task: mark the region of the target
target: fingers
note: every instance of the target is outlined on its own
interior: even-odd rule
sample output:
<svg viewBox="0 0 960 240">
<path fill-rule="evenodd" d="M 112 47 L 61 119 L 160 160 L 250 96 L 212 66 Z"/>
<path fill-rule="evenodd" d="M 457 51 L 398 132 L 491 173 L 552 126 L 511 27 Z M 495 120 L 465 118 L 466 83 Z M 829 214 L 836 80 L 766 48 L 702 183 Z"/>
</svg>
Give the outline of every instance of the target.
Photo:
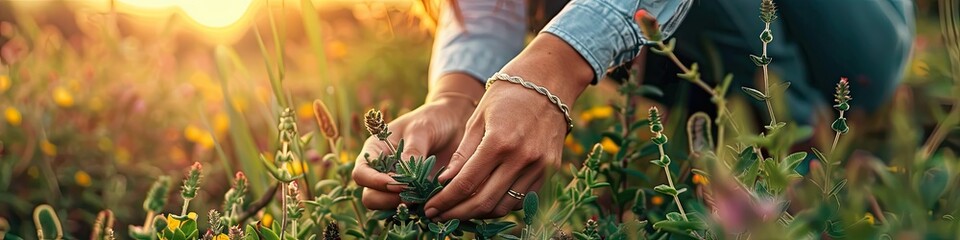
<svg viewBox="0 0 960 240">
<path fill-rule="evenodd" d="M 495 208 L 490 212 L 482 216 L 484 218 L 497 218 L 502 217 L 514 210 L 518 210 L 522 209 L 524 195 L 519 200 L 507 193 L 502 198 Z M 520 177 L 508 190 L 513 190 L 521 194 L 525 195 L 529 192 L 539 190 L 539 186 L 542 182 L 543 172 L 538 170 L 539 174 L 521 174 Z M 528 170 L 523 172 L 529 172 Z"/>
<path fill-rule="evenodd" d="M 446 187 L 428 201 L 425 206 L 427 218 L 432 218 L 471 197 L 485 181 L 493 181 L 498 183 L 502 189 L 511 185 L 515 175 L 510 175 L 488 178 L 496 167 L 501 164 L 498 161 L 501 150 L 495 147 L 491 147 L 488 140 L 487 142 L 481 142 L 476 151 L 463 165 L 462 169 L 457 172 L 457 169 L 451 169 L 449 173 L 455 174 L 451 181 L 446 186 Z M 504 180 L 503 177 L 511 177 L 506 179 L 512 181 L 503 183 L 496 182 Z M 462 148 L 469 148 L 469 145 L 462 144 Z M 500 174 L 507 174 L 503 172 L 508 170 L 502 170 Z M 458 156 L 462 154 L 455 154 L 456 159 Z M 516 174 L 516 172 L 510 172 L 509 174 Z M 452 165 L 454 160 L 450 160 Z"/>
<path fill-rule="evenodd" d="M 507 192 L 511 186 L 515 184 L 517 179 L 521 175 L 522 167 L 514 166 L 507 164 L 497 168 L 490 178 L 483 184 L 482 189 L 464 202 L 455 202 L 456 205 L 448 210 L 438 209 L 440 213 L 438 218 L 442 220 L 457 219 L 467 219 L 478 218 L 492 214 L 497 210 L 498 205 L 502 202 L 506 204 L 515 204 L 518 200 L 509 196 Z M 504 212 L 504 215 L 512 209 L 512 205 Z M 527 191 L 525 187 L 520 191 Z"/>
<path fill-rule="evenodd" d="M 390 183 L 396 183 L 392 177 L 385 173 L 380 172 L 368 165 L 367 161 L 363 154 L 369 154 L 369 158 L 374 158 L 381 153 L 384 148 L 379 141 L 373 138 L 369 138 L 366 142 L 360 154 L 355 161 L 355 166 L 352 173 L 352 179 L 360 186 L 377 190 L 377 191 L 398 193 L 403 190 L 403 186 L 393 185 Z"/>
<path fill-rule="evenodd" d="M 484 127 L 482 123 L 472 118 L 468 123 L 467 129 L 457 149 L 453 154 L 445 171 L 438 176 L 438 180 L 441 182 L 446 182 L 454 178 L 461 170 L 467 161 L 476 151 L 484 136 Z"/>
<path fill-rule="evenodd" d="M 401 154 L 401 160 L 405 161 L 410 159 L 411 156 L 416 157 L 422 157 L 426 155 L 434 144 L 433 137 L 433 131 L 424 128 L 412 129 L 408 128 L 403 136 L 404 142 L 404 148 Z"/>
<path fill-rule="evenodd" d="M 361 199 L 362 203 L 366 208 L 376 210 L 391 210 L 396 208 L 401 202 L 401 200 L 398 194 L 390 192 L 384 192 L 369 188 L 365 188 L 362 195 Z"/>
</svg>

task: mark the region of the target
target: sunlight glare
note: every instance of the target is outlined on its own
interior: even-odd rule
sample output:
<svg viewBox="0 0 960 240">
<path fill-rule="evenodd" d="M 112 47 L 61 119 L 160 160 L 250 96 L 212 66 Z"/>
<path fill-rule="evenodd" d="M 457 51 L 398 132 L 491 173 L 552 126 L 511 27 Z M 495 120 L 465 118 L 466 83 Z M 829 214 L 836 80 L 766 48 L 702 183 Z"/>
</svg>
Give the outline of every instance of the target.
<svg viewBox="0 0 960 240">
<path fill-rule="evenodd" d="M 201 25 L 213 28 L 221 28 L 229 26 L 235 23 L 241 19 L 251 5 L 252 0 L 169 0 L 165 1 L 149 0 L 118 0 L 119 2 L 137 7 L 158 9 L 163 8 L 176 7 L 183 11 L 183 13 Z"/>
</svg>

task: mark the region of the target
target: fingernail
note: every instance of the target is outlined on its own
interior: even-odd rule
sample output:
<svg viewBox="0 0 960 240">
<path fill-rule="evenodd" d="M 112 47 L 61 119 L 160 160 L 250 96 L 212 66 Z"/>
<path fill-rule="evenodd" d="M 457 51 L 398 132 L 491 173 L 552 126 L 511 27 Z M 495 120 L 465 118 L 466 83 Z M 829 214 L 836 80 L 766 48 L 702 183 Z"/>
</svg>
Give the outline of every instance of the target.
<svg viewBox="0 0 960 240">
<path fill-rule="evenodd" d="M 434 208 L 429 208 L 424 212 L 427 218 L 433 218 L 438 212 L 438 210 Z"/>
</svg>

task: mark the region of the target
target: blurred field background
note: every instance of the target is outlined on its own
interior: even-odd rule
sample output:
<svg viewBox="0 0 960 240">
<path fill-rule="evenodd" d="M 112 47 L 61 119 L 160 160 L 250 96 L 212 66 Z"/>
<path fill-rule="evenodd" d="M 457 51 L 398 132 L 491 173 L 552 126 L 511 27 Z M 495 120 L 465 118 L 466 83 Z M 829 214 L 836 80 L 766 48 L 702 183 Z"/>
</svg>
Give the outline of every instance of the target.
<svg viewBox="0 0 960 240">
<path fill-rule="evenodd" d="M 272 12 L 280 24 L 285 68 L 284 86 L 299 117 L 301 133 L 316 130 L 311 102 L 317 98 L 327 103 L 339 123 L 345 146 L 340 161 L 353 161 L 366 134 L 358 124 L 363 111 L 371 107 L 386 109 L 393 117 L 418 106 L 424 100 L 433 27 L 426 9 L 416 0 L 313 0 L 314 9 L 305 9 L 300 1 L 218 0 L 188 1 L 161 4 L 148 0 L 38 0 L 4 0 L 0 2 L 0 57 L 0 110 L 4 116 L 0 124 L 0 224 L 23 236 L 35 231 L 29 216 L 36 205 L 47 202 L 59 210 L 65 229 L 71 236 L 86 236 L 98 210 L 112 208 L 120 223 L 136 222 L 144 217 L 140 205 L 148 185 L 159 175 L 178 176 L 195 161 L 204 162 L 209 169 L 195 209 L 217 208 L 234 171 L 243 170 L 250 176 L 254 192 L 264 191 L 267 175 L 254 171 L 257 153 L 269 154 L 275 143 L 276 105 L 255 33 L 258 28 L 268 46 L 273 46 L 267 12 Z M 919 142 L 945 114 L 951 87 L 948 58 L 941 42 L 935 1 L 918 0 L 918 32 L 912 60 L 900 90 L 891 102 L 905 103 Z M 580 159 L 587 147 L 604 139 L 588 130 L 609 127 L 613 110 L 607 105 L 617 86 L 607 81 L 589 89 L 574 109 L 583 133 L 568 141 L 566 159 Z M 869 126 L 859 126 L 856 147 L 874 151 L 886 147 L 892 110 L 875 115 Z M 323 173 L 330 164 L 321 164 L 319 153 L 308 154 L 311 171 Z M 303 11 L 310 11 L 317 15 L 316 21 L 304 20 Z M 950 137 L 945 145 L 956 148 L 956 137 Z"/>
</svg>

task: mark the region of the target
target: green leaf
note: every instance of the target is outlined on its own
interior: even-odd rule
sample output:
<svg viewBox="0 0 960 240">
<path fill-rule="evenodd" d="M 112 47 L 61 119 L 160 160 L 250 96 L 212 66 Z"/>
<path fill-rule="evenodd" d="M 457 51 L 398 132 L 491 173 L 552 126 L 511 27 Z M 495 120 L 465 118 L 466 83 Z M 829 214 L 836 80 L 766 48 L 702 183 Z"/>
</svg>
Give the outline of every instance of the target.
<svg viewBox="0 0 960 240">
<path fill-rule="evenodd" d="M 539 204 L 539 198 L 537 192 L 533 191 L 529 191 L 526 195 L 523 202 L 523 206 L 524 216 L 523 220 L 526 225 L 531 225 L 538 212 Z"/>
<path fill-rule="evenodd" d="M 820 151 L 816 148 L 811 148 L 812 152 L 813 151 L 816 158 L 825 164 L 830 164 L 830 162 L 828 158 Z"/>
<path fill-rule="evenodd" d="M 765 56 L 760 56 L 752 55 L 751 53 L 750 57 L 751 61 L 757 66 L 760 67 L 766 65 L 768 65 L 771 61 L 772 63 L 772 58 Z"/>
<path fill-rule="evenodd" d="M 749 169 L 753 166 L 757 164 L 757 158 L 756 154 L 753 149 L 748 147 L 743 149 L 740 153 L 736 164 L 733 170 L 733 173 L 738 176 L 743 174 Z"/>
<path fill-rule="evenodd" d="M 678 194 L 678 191 L 674 188 L 667 185 L 662 184 L 655 187 L 654 190 L 660 193 L 668 195 L 675 196 Z"/>
<path fill-rule="evenodd" d="M 42 239 L 59 239 L 63 237 L 62 227 L 58 217 L 51 205 L 43 204 L 35 208 L 33 215 L 34 224 L 37 226 L 38 237 Z"/>
<path fill-rule="evenodd" d="M 697 80 L 700 79 L 700 74 L 698 69 L 698 65 L 697 63 L 693 63 L 690 67 L 688 72 L 682 73 L 677 74 L 678 77 L 692 82 Z"/>
<path fill-rule="evenodd" d="M 759 90 L 747 87 L 741 87 L 741 90 L 745 92 L 748 95 L 759 101 L 765 101 L 769 98 Z"/>
<path fill-rule="evenodd" d="M 785 167 L 782 169 L 789 171 L 793 171 L 808 155 L 806 152 L 796 152 L 791 154 L 784 158 L 783 163 Z"/>
<path fill-rule="evenodd" d="M 828 196 L 834 196 L 838 194 L 843 188 L 846 184 L 847 183 L 847 179 L 844 179 L 834 185 L 828 193 Z"/>
<path fill-rule="evenodd" d="M 247 240 L 260 240 L 260 238 L 255 226 L 252 224 L 248 224 L 246 228 L 245 233 L 244 239 Z"/>
<path fill-rule="evenodd" d="M 280 240 L 279 236 L 272 230 L 269 228 L 261 227 L 259 232 L 260 235 L 262 240 Z"/>
</svg>

